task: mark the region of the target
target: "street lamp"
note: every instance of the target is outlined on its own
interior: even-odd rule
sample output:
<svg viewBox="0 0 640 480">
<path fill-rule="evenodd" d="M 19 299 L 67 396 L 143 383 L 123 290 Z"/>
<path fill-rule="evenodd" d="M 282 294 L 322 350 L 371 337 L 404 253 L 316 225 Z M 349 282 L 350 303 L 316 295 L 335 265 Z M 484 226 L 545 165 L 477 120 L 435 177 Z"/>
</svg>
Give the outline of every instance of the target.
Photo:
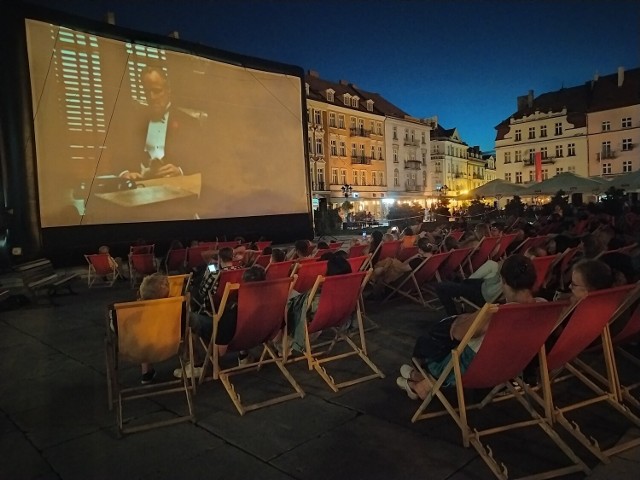
<svg viewBox="0 0 640 480">
<path fill-rule="evenodd" d="M 341 188 L 345 198 L 348 198 L 351 194 L 353 189 L 351 185 L 347 184 L 344 184 Z"/>
</svg>

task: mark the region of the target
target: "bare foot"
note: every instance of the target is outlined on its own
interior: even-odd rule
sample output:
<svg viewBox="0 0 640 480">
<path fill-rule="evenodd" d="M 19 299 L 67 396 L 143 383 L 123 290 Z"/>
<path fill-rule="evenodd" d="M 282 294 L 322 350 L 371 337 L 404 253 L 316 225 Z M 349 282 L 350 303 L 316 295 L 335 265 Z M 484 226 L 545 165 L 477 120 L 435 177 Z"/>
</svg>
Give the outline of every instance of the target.
<svg viewBox="0 0 640 480">
<path fill-rule="evenodd" d="M 408 384 L 414 392 L 418 395 L 420 399 L 424 400 L 430 392 L 430 387 L 426 380 L 422 380 L 418 382 L 411 380 L 409 380 Z"/>
</svg>

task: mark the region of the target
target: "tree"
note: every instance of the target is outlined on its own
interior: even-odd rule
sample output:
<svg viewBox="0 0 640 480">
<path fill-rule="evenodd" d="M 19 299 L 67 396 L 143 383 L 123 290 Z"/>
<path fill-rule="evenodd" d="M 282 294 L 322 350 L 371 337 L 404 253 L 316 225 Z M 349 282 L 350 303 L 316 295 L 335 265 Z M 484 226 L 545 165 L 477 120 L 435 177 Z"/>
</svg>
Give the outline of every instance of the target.
<svg viewBox="0 0 640 480">
<path fill-rule="evenodd" d="M 342 210 L 346 213 L 345 214 L 352 210 L 354 207 L 353 203 L 347 200 L 345 200 L 341 205 Z"/>
<path fill-rule="evenodd" d="M 505 207 L 505 214 L 508 216 L 519 217 L 523 216 L 524 210 L 524 205 L 521 200 L 520 196 L 515 195 L 512 200 L 507 203 Z"/>
<path fill-rule="evenodd" d="M 402 224 L 410 225 L 420 223 L 424 220 L 424 208 L 418 204 L 412 204 L 404 203 L 402 204 L 396 203 L 390 207 L 387 217 L 388 220 L 393 220 L 402 219 L 406 221 Z"/>
</svg>

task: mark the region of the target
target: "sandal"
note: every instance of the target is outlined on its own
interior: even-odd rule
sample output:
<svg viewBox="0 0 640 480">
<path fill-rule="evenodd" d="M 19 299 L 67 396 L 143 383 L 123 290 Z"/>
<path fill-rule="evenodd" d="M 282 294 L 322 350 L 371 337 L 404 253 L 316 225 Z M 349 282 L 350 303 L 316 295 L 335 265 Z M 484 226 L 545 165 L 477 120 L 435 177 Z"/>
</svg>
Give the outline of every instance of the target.
<svg viewBox="0 0 640 480">
<path fill-rule="evenodd" d="M 403 377 L 397 377 L 396 382 L 397 386 L 406 391 L 408 397 L 412 400 L 417 400 L 419 397 L 416 392 L 415 393 L 409 384 L 409 380 Z"/>
</svg>

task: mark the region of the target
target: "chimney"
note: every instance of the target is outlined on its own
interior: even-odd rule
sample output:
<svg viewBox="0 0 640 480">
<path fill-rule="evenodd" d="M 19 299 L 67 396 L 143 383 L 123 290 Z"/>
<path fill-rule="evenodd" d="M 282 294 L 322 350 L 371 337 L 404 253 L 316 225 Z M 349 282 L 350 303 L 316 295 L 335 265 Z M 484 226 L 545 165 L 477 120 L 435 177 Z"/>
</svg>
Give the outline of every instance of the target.
<svg viewBox="0 0 640 480">
<path fill-rule="evenodd" d="M 349 84 L 348 80 L 345 80 L 341 79 L 340 81 L 339 79 L 339 84 L 341 85 L 348 86 Z"/>
<path fill-rule="evenodd" d="M 617 71 L 618 77 L 618 83 L 617 81 L 618 87 L 622 87 L 622 86 L 624 82 L 624 67 L 620 66 Z"/>
<path fill-rule="evenodd" d="M 534 91 L 533 90 L 529 90 L 528 92 L 527 101 L 527 106 L 530 108 L 534 107 L 533 106 Z"/>
<path fill-rule="evenodd" d="M 179 39 L 179 32 L 175 30 L 168 34 L 168 36 L 175 39 Z"/>
<path fill-rule="evenodd" d="M 110 11 L 108 12 L 107 12 L 105 16 L 105 20 L 108 24 L 115 25 L 115 13 Z"/>
<path fill-rule="evenodd" d="M 310 77 L 319 78 L 319 74 L 318 71 L 312 70 L 308 70 L 308 74 Z"/>
<path fill-rule="evenodd" d="M 527 96 L 518 96 L 517 99 L 517 111 L 520 111 L 525 109 L 527 104 Z"/>
</svg>

